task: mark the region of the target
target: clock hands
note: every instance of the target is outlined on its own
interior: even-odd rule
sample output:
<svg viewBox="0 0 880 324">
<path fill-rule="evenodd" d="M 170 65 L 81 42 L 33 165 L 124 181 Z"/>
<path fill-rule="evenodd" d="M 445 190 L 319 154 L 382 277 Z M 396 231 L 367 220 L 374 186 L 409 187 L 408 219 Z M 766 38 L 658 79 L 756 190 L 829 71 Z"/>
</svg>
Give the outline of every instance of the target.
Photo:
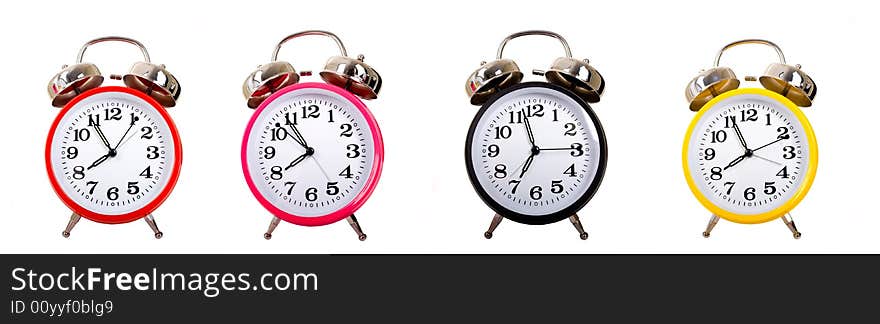
<svg viewBox="0 0 880 324">
<path fill-rule="evenodd" d="M 569 148 L 539 148 L 539 151 L 565 151 L 572 150 L 576 150 L 578 149 L 571 147 L 567 147 Z"/>
<path fill-rule="evenodd" d="M 722 169 L 725 170 L 726 170 L 738 164 L 744 160 L 748 156 L 744 154 L 744 155 L 738 157 L 731 162 L 726 166 Z"/>
<path fill-rule="evenodd" d="M 286 136 L 291 138 L 298 144 L 304 148 L 308 147 L 305 142 L 300 140 L 300 136 L 295 135 L 299 133 L 295 132 L 292 135 L 287 129 L 282 127 L 280 123 L 275 123 L 275 126 L 286 134 Z M 295 130 L 295 127 L 290 129 Z"/>
<path fill-rule="evenodd" d="M 758 154 L 753 154 L 753 156 L 762 160 L 778 165 L 782 165 L 782 163 L 775 161 L 769 159 L 762 156 L 756 155 Z"/>
<path fill-rule="evenodd" d="M 108 141 L 97 123 L 93 124 L 92 125 L 94 129 L 95 129 L 99 136 L 99 137 L 105 146 L 108 150 L 112 150 L 112 149 Z"/>
<path fill-rule="evenodd" d="M 132 116 L 131 122 L 128 128 L 124 134 L 120 138 L 115 147 L 110 147 L 109 141 L 107 139 L 100 128 L 97 124 L 92 124 L 98 134 L 103 143 L 108 149 L 108 153 L 100 157 L 89 166 L 85 170 L 90 170 L 100 165 L 106 161 L 110 158 L 117 156 L 117 150 L 124 140 L 135 124 L 139 119 L 138 117 Z"/>
<path fill-rule="evenodd" d="M 104 162 L 109 158 L 113 156 L 115 156 L 115 152 L 108 152 L 108 153 L 100 157 L 89 166 L 86 170 L 90 170 L 95 167 L 96 167 Z"/>
<path fill-rule="evenodd" d="M 735 131 L 741 144 L 746 151 L 749 151 L 748 146 L 737 124 L 734 121 L 733 126 Z"/>
<path fill-rule="evenodd" d="M 777 140 L 771 142 L 755 149 L 751 152 L 757 151 L 766 147 L 774 144 L 780 141 L 791 138 L 786 134 L 778 137 Z"/>
<path fill-rule="evenodd" d="M 139 118 L 133 114 L 132 115 L 132 116 L 130 124 L 128 128 L 125 133 L 121 136 L 115 147 L 114 146 L 113 150 L 119 149 L 118 148 L 123 141 L 131 130 L 137 121 L 139 121 Z"/>
<path fill-rule="evenodd" d="M 522 115 L 524 120 L 524 123 L 527 133 L 530 144 L 534 147 L 536 147 L 534 136 L 527 116 L 525 110 L 521 110 Z"/>
<path fill-rule="evenodd" d="M 307 157 L 311 155 L 309 151 L 307 151 L 307 152 L 301 155 L 291 162 L 284 170 L 286 170 L 290 169 L 294 167 L 303 161 Z"/>
</svg>

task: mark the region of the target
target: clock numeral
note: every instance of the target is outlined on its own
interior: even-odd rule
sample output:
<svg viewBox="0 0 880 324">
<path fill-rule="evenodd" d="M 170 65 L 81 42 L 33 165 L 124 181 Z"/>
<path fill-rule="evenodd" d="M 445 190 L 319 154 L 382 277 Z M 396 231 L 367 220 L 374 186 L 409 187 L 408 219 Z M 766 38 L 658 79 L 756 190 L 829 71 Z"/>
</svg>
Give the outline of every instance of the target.
<svg viewBox="0 0 880 324">
<path fill-rule="evenodd" d="M 285 125 L 298 125 L 297 114 L 295 113 L 292 115 L 288 112 L 286 113 L 285 114 Z M 291 116 L 292 116 L 292 120 L 291 121 Z"/>
<path fill-rule="evenodd" d="M 721 180 L 723 176 L 722 177 L 721 171 L 722 173 L 722 168 L 718 167 L 714 167 L 709 171 L 711 172 L 710 177 L 710 179 L 715 180 Z"/>
<path fill-rule="evenodd" d="M 551 183 L 551 192 L 555 194 L 559 194 L 563 192 L 564 188 L 562 184 L 563 180 L 552 180 Z"/>
<path fill-rule="evenodd" d="M 778 133 L 780 133 L 777 137 L 777 139 L 787 139 L 791 136 L 787 133 L 789 133 L 789 129 L 786 127 L 778 127 L 777 130 Z"/>
<path fill-rule="evenodd" d="M 66 149 L 66 158 L 69 159 L 76 159 L 78 155 L 78 148 L 76 147 L 71 146 Z"/>
<path fill-rule="evenodd" d="M 138 186 L 138 182 L 128 182 L 127 185 L 128 185 L 127 189 L 127 193 L 130 195 L 135 195 L 139 193 L 140 192 L 140 188 Z"/>
<path fill-rule="evenodd" d="M 349 158 L 356 158 L 360 156 L 361 155 L 361 151 L 359 150 L 360 146 L 356 144 L 350 144 L 346 146 L 348 151 L 345 155 Z"/>
<path fill-rule="evenodd" d="M 771 126 L 771 117 L 769 113 L 767 113 L 766 115 L 765 113 L 766 119 L 766 126 Z"/>
<path fill-rule="evenodd" d="M 521 182 L 520 180 L 511 180 L 507 183 L 510 185 L 514 185 L 513 186 L 511 193 L 512 194 L 516 194 L 517 189 Z"/>
<path fill-rule="evenodd" d="M 539 200 L 541 199 L 543 195 L 542 190 L 543 190 L 542 187 L 538 186 L 535 186 L 531 188 L 530 193 L 530 197 L 534 200 Z"/>
<path fill-rule="evenodd" d="M 100 118 L 101 120 L 100 114 L 91 114 L 93 115 L 89 115 L 89 119 L 88 126 L 91 127 L 95 126 L 99 127 L 100 125 Z"/>
<path fill-rule="evenodd" d="M 545 116 L 543 111 L 544 109 L 543 105 L 539 104 L 534 104 L 536 105 L 529 105 L 525 106 L 527 107 L 526 114 L 527 112 L 527 117 L 541 117 Z"/>
<path fill-rule="evenodd" d="M 787 171 L 787 166 L 785 166 L 775 175 L 787 180 L 789 177 L 789 175 Z"/>
<path fill-rule="evenodd" d="M 734 127 L 735 124 L 736 126 L 736 117 L 734 116 L 726 116 L 725 119 L 725 124 L 724 128 L 730 128 Z"/>
<path fill-rule="evenodd" d="M 576 165 L 572 164 L 562 173 L 569 176 L 570 177 L 576 177 L 576 173 L 575 166 Z"/>
<path fill-rule="evenodd" d="M 317 200 L 318 198 L 317 192 L 317 188 L 313 187 L 309 187 L 305 192 L 305 199 L 308 201 L 313 202 Z"/>
<path fill-rule="evenodd" d="M 726 131 L 722 130 L 717 130 L 719 131 L 712 131 L 711 137 L 712 137 L 711 143 L 721 143 L 725 142 L 727 138 L 727 134 Z"/>
<path fill-rule="evenodd" d="M 333 196 L 339 194 L 340 190 L 338 186 L 338 182 L 328 182 L 326 191 L 327 195 Z"/>
<path fill-rule="evenodd" d="M 351 171 L 351 166 L 349 165 L 339 173 L 339 176 L 349 179 L 353 178 L 353 175 Z"/>
<path fill-rule="evenodd" d="M 276 149 L 272 146 L 268 146 L 264 148 L 264 158 L 267 159 L 272 159 L 275 157 L 276 153 Z"/>
<path fill-rule="evenodd" d="M 278 180 L 282 179 L 283 176 L 281 172 L 283 170 L 281 166 L 274 166 L 270 168 L 270 178 L 273 180 Z"/>
<path fill-rule="evenodd" d="M 334 120 L 333 110 L 331 108 L 329 111 L 328 109 L 329 118 L 328 123 L 332 123 L 336 122 Z"/>
<path fill-rule="evenodd" d="M 149 146 L 148 145 L 147 150 L 148 153 L 146 157 L 149 159 L 155 159 L 159 157 L 159 148 L 156 146 Z"/>
<path fill-rule="evenodd" d="M 559 121 L 558 118 L 558 113 L 557 109 L 553 109 L 553 122 L 557 122 Z"/>
<path fill-rule="evenodd" d="M 573 123 L 566 123 L 564 127 L 565 127 L 565 131 L 564 135 L 567 136 L 576 136 L 576 125 Z"/>
<path fill-rule="evenodd" d="M 493 144 L 488 147 L 488 156 L 491 157 L 497 157 L 500 153 L 500 149 L 498 145 Z"/>
<path fill-rule="evenodd" d="M 72 177 L 77 180 L 81 180 L 84 179 L 85 175 L 84 174 L 85 168 L 82 166 L 77 166 L 73 168 L 73 173 Z"/>
<path fill-rule="evenodd" d="M 117 187 L 112 187 L 110 188 L 109 188 L 106 194 L 108 200 L 114 201 L 118 199 L 119 197 L 119 188 Z"/>
<path fill-rule="evenodd" d="M 495 127 L 495 139 L 506 139 L 510 137 L 512 133 L 511 127 L 507 126 L 501 126 L 499 127 Z"/>
<path fill-rule="evenodd" d="M 775 182 L 765 182 L 764 187 L 764 193 L 767 195 L 771 195 L 777 192 L 777 190 L 775 186 Z"/>
<path fill-rule="evenodd" d="M 280 123 L 276 123 L 276 128 L 273 129 L 271 133 L 271 141 L 281 141 L 285 140 L 288 136 L 288 132 L 283 128 L 281 127 Z"/>
<path fill-rule="evenodd" d="M 708 161 L 711 160 L 712 160 L 715 158 L 716 154 L 715 150 L 712 148 L 708 148 L 704 150 L 704 159 Z"/>
<path fill-rule="evenodd" d="M 507 170 L 506 165 L 502 164 L 499 164 L 494 167 L 495 173 L 494 175 L 496 179 L 497 178 L 502 179 L 507 177 Z"/>
<path fill-rule="evenodd" d="M 90 137 L 90 133 L 89 129 L 85 128 L 77 130 L 74 130 L 74 141 L 87 141 Z"/>
<path fill-rule="evenodd" d="M 509 123 L 512 124 L 522 124 L 523 122 L 523 116 L 522 111 L 512 111 L 508 113 L 509 115 Z"/>
<path fill-rule="evenodd" d="M 579 157 L 585 154 L 584 153 L 583 145 L 579 143 L 574 143 L 569 146 L 573 149 L 570 153 L 571 156 L 575 157 Z"/>
<path fill-rule="evenodd" d="M 743 196 L 746 200 L 751 201 L 752 201 L 755 199 L 756 195 L 755 193 L 756 189 L 752 187 L 748 187 L 750 188 L 745 189 Z"/>
<path fill-rule="evenodd" d="M 287 195 L 292 195 L 293 190 L 295 186 L 298 183 L 294 182 L 286 182 L 285 181 L 284 186 L 289 186 L 289 187 L 287 191 Z"/>
<path fill-rule="evenodd" d="M 153 137 L 153 130 L 152 128 L 148 126 L 145 126 L 141 128 L 141 132 L 143 132 L 143 133 L 140 138 L 145 139 L 152 139 Z"/>
<path fill-rule="evenodd" d="M 783 149 L 784 153 L 783 158 L 786 159 L 792 159 L 796 157 L 795 148 L 792 146 L 785 146 Z"/>
<path fill-rule="evenodd" d="M 139 174 L 141 176 L 148 179 L 152 178 L 153 176 L 151 172 L 151 168 L 152 167 L 148 166 Z"/>
<path fill-rule="evenodd" d="M 114 120 L 122 120 L 121 109 L 119 108 L 114 107 L 115 108 L 104 109 L 105 121 Z"/>
<path fill-rule="evenodd" d="M 308 105 L 310 106 L 305 106 L 301 108 L 302 110 L 302 119 L 314 118 L 318 118 L 320 116 L 319 107 L 316 105 Z"/>
<path fill-rule="evenodd" d="M 95 189 L 98 184 L 98 182 L 96 181 L 89 181 L 85 184 L 88 186 L 92 186 L 91 187 L 89 191 L 89 195 L 93 195 Z"/>
<path fill-rule="evenodd" d="M 353 126 L 350 124 L 345 123 L 345 124 L 340 125 L 340 128 L 342 131 L 339 136 L 342 137 L 352 137 L 353 135 Z"/>
<path fill-rule="evenodd" d="M 728 195 L 730 195 L 735 185 L 735 182 L 726 182 L 725 181 L 724 186 L 728 186 L 726 193 Z"/>
<path fill-rule="evenodd" d="M 741 122 L 752 121 L 756 121 L 758 120 L 757 111 L 756 109 L 748 109 L 746 110 L 742 110 L 741 113 Z"/>
</svg>

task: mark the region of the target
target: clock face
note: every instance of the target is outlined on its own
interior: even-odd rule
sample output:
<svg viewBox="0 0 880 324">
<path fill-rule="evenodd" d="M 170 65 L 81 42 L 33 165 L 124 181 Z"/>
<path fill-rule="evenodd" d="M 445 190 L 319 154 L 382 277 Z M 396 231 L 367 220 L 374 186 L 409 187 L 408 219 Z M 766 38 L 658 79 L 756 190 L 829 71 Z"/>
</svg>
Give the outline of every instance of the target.
<svg viewBox="0 0 880 324">
<path fill-rule="evenodd" d="M 761 215 L 775 210 L 791 200 L 800 191 L 809 169 L 814 148 L 809 145 L 811 135 L 794 112 L 779 100 L 787 99 L 751 93 L 746 93 L 726 97 L 711 106 L 696 123 L 687 142 L 687 164 L 690 176 L 701 194 L 712 204 L 730 213 L 740 215 Z"/>
<path fill-rule="evenodd" d="M 548 223 L 571 216 L 589 200 L 601 180 L 605 164 L 605 143 L 603 131 L 595 116 L 585 103 L 563 88 L 543 83 L 534 82 L 521 84 L 508 89 L 483 107 L 475 120 L 468 137 L 466 155 L 471 180 L 478 192 L 497 211 L 516 221 L 527 223 Z"/>
<path fill-rule="evenodd" d="M 329 86 L 314 83 L 295 85 L 293 90 L 268 99 L 256 113 L 245 138 L 245 171 L 253 191 L 264 204 L 268 203 L 282 212 L 296 217 L 315 218 L 327 216 L 350 206 L 360 194 L 371 190 L 378 175 L 378 168 L 375 164 L 377 147 L 371 124 L 376 125 L 371 116 L 365 116 L 365 106 L 353 96 L 344 96 L 341 89 L 334 90 Z M 339 215 L 333 222 L 349 215 Z M 305 225 L 320 225 L 315 222 Z"/>
<path fill-rule="evenodd" d="M 154 102 L 149 102 L 127 89 L 116 91 L 98 88 L 95 92 L 84 94 L 84 98 L 68 105 L 51 135 L 49 153 L 50 174 L 66 198 L 85 210 L 107 218 L 100 221 L 119 222 L 134 220 L 122 218 L 164 198 L 169 193 L 165 189 L 176 178 L 179 154 L 172 124 L 158 109 L 164 109 Z"/>
</svg>

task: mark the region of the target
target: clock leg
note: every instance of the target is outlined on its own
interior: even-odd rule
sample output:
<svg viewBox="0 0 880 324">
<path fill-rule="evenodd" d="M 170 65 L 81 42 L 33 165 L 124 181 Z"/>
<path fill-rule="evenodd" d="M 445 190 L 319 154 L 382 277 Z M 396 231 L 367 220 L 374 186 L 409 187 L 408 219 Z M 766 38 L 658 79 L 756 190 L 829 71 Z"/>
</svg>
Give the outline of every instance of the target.
<svg viewBox="0 0 880 324">
<path fill-rule="evenodd" d="M 351 214 L 347 219 L 347 220 L 349 224 L 356 233 L 358 235 L 358 239 L 361 241 L 365 241 L 367 239 L 367 235 L 363 233 L 363 232 L 354 214 Z"/>
<path fill-rule="evenodd" d="M 499 214 L 495 214 L 491 222 L 488 230 L 484 233 L 484 237 L 487 239 L 491 239 L 493 237 L 493 233 L 503 219 L 503 218 L 504 217 Z"/>
<path fill-rule="evenodd" d="M 782 220 L 792 233 L 792 234 L 795 239 L 799 239 L 802 235 L 802 233 L 798 231 L 798 230 L 795 225 L 793 218 L 790 213 L 781 217 Z"/>
<path fill-rule="evenodd" d="M 574 215 L 568 218 L 580 235 L 580 238 L 585 241 L 588 237 L 588 233 L 586 233 L 580 220 L 577 214 Z"/>
<path fill-rule="evenodd" d="M 152 229 L 154 233 L 154 237 L 157 239 L 161 239 L 163 237 L 163 233 L 159 230 L 154 218 L 151 213 L 150 214 L 143 218 L 151 229 Z"/>
<path fill-rule="evenodd" d="M 67 225 L 65 229 L 62 233 L 63 238 L 67 238 L 69 237 L 72 230 L 78 222 L 80 220 L 81 216 L 76 213 L 72 213 L 72 214 Z"/>
<path fill-rule="evenodd" d="M 264 239 L 269 240 L 272 238 L 272 234 L 280 222 L 280 218 L 274 216 L 267 230 L 264 234 Z"/>
<path fill-rule="evenodd" d="M 708 238 L 710 237 L 711 232 L 717 224 L 720 219 L 720 217 L 714 214 L 713 214 L 707 226 L 705 231 L 702 233 L 703 237 Z"/>
</svg>

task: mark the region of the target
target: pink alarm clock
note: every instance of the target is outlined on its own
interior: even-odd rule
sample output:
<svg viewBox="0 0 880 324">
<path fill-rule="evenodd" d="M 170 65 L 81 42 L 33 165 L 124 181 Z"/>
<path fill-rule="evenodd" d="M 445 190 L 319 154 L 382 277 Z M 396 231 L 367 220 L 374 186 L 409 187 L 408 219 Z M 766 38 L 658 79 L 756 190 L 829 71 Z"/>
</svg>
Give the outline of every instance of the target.
<svg viewBox="0 0 880 324">
<path fill-rule="evenodd" d="M 378 123 L 361 99 L 375 99 L 381 87 L 381 79 L 376 71 L 364 63 L 362 54 L 355 58 L 348 57 L 344 46 L 336 35 L 323 31 L 305 31 L 285 37 L 276 47 L 270 63 L 261 66 L 247 78 L 243 87 L 248 106 L 256 109 L 249 121 L 242 140 L 241 157 L 243 172 L 248 185 L 256 199 L 274 216 L 263 238 L 270 239 L 280 220 L 303 226 L 323 226 L 346 218 L 362 242 L 366 238 L 354 214 L 369 198 L 378 184 L 383 164 L 384 146 Z M 329 37 L 337 43 L 342 55 L 330 58 L 320 76 L 327 83 L 313 82 L 298 83 L 301 76 L 310 76 L 310 72 L 297 72 L 290 63 L 276 60 L 282 45 L 289 40 L 306 35 L 317 35 Z"/>
</svg>

